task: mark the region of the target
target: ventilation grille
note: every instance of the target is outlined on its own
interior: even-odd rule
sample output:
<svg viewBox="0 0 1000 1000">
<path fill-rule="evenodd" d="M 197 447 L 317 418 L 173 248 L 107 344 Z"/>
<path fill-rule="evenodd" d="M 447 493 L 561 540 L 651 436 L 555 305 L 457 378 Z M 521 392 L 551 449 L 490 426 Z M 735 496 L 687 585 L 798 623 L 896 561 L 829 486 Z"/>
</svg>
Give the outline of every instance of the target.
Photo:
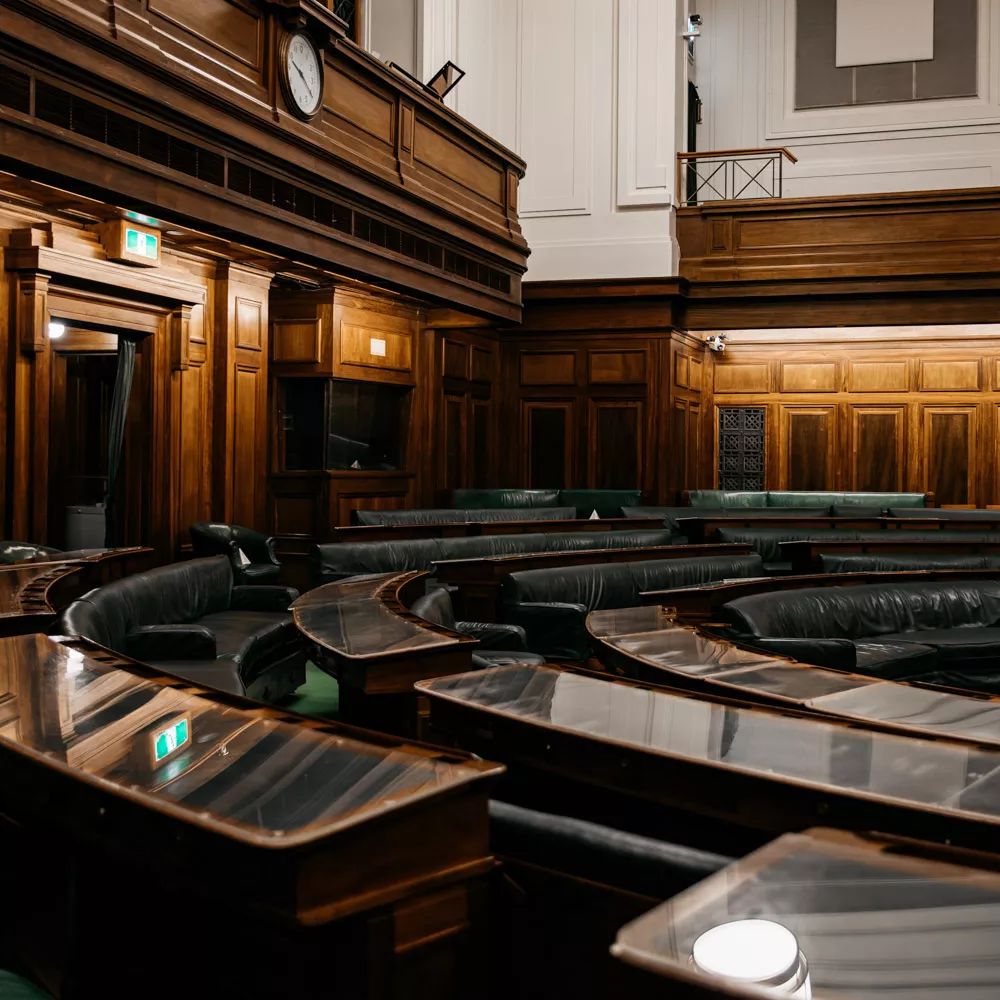
<svg viewBox="0 0 1000 1000">
<path fill-rule="evenodd" d="M 501 293 L 511 294 L 510 274 L 294 184 L 254 166 L 200 146 L 39 80 L 35 82 L 34 114 L 37 119 L 197 179 L 227 189 L 432 268 Z M 30 76 L 0 64 L 0 104 L 25 114 L 31 114 Z"/>
<path fill-rule="evenodd" d="M 16 111 L 26 114 L 30 114 L 30 79 L 27 75 L 0 64 L 0 103 Z"/>
</svg>

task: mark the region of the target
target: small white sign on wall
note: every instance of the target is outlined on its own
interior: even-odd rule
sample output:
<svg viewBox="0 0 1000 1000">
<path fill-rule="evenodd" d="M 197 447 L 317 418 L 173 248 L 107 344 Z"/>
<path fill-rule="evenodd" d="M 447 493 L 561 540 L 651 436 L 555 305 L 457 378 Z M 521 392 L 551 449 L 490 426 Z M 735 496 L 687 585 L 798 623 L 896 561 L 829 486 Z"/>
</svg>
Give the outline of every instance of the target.
<svg viewBox="0 0 1000 1000">
<path fill-rule="evenodd" d="M 370 355 L 378 357 L 386 357 L 386 342 L 384 339 L 370 338 Z"/>
<path fill-rule="evenodd" d="M 836 66 L 847 67 L 928 60 L 934 58 L 934 0 L 837 0 L 836 25 Z"/>
</svg>

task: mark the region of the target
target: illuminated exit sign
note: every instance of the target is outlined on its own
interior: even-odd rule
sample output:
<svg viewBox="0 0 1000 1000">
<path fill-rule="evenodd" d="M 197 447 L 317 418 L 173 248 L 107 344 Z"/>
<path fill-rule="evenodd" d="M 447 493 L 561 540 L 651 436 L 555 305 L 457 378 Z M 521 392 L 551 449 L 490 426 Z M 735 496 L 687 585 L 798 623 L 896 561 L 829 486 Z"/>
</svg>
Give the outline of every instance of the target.
<svg viewBox="0 0 1000 1000">
<path fill-rule="evenodd" d="M 169 725 L 156 729 L 150 734 L 153 766 L 157 766 L 173 753 L 187 745 L 191 739 L 191 723 L 189 715 L 185 714 L 171 721 Z"/>
<path fill-rule="evenodd" d="M 126 226 L 125 233 L 125 250 L 130 255 L 135 255 L 154 261 L 158 261 L 159 255 L 159 243 L 158 236 L 153 234 Z"/>
<path fill-rule="evenodd" d="M 131 220 L 117 219 L 103 224 L 98 232 L 109 260 L 148 267 L 160 266 L 161 242 L 159 230 L 143 225 Z"/>
</svg>

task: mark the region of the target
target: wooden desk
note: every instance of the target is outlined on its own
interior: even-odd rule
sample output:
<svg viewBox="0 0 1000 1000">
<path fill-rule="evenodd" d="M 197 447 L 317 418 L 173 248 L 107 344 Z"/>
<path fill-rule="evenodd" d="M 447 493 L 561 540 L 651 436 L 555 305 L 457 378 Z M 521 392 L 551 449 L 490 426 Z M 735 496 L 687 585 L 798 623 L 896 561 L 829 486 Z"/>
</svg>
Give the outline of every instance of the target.
<svg viewBox="0 0 1000 1000">
<path fill-rule="evenodd" d="M 434 564 L 437 582 L 458 587 L 453 599 L 457 619 L 467 621 L 496 622 L 503 619 L 502 581 L 510 573 L 535 569 L 609 563 L 619 563 L 662 559 L 744 555 L 753 552 L 751 546 L 742 544 L 721 545 L 691 545 L 661 546 L 645 548 L 581 550 L 540 553 L 519 553 L 510 555 L 439 561 Z"/>
<path fill-rule="evenodd" d="M 586 796 L 588 787 L 609 790 L 624 798 L 677 809 L 771 833 L 800 831 L 822 821 L 846 830 L 877 830 L 996 853 L 1000 829 L 1000 748 L 980 749 L 941 740 L 932 741 L 866 730 L 839 721 L 796 717 L 761 707 L 728 705 L 602 677 L 581 675 L 547 666 L 518 665 L 419 682 L 416 688 L 429 698 L 433 727 L 454 737 L 462 747 L 514 766 L 525 782 L 555 791 L 566 781 Z"/>
<path fill-rule="evenodd" d="M 623 530 L 655 530 L 664 528 L 664 520 L 659 518 L 610 518 L 606 519 L 542 520 L 470 522 L 394 525 L 377 525 L 338 527 L 333 530 L 333 541 L 348 541 L 352 542 L 398 540 L 422 538 L 439 538 L 548 532 L 554 533 Z"/>
<path fill-rule="evenodd" d="M 3 766 L 2 812 L 18 826 L 3 829 L 3 845 L 13 861 L 4 896 L 16 919 L 17 954 L 52 989 L 82 997 L 166 996 L 180 990 L 192 996 L 396 998 L 395 984 L 404 976 L 419 997 L 476 995 L 481 970 L 476 967 L 485 877 L 494 864 L 489 852 L 487 801 L 491 782 L 503 769 L 466 756 L 303 718 L 233 696 L 221 696 L 78 641 L 61 647 L 42 635 L 0 640 L 0 760 Z M 190 723 L 190 740 L 157 764 L 150 755 L 154 735 L 183 715 Z M 157 954 L 169 945 L 169 974 Z"/>
<path fill-rule="evenodd" d="M 599 660 L 615 675 L 680 692 L 693 692 L 712 699 L 770 706 L 811 716 L 848 721 L 874 731 L 919 735 L 930 739 L 945 738 L 970 745 L 1000 748 L 1000 697 L 919 682 L 899 682 L 802 663 L 775 654 L 758 652 L 715 636 L 700 628 L 681 625 L 661 608 L 650 606 L 628 609 L 591 612 L 586 623 Z"/>
<path fill-rule="evenodd" d="M 829 539 L 818 541 L 796 541 L 780 542 L 780 549 L 792 566 L 791 573 L 797 576 L 815 573 L 821 562 L 820 555 L 873 554 L 885 554 L 894 555 L 906 553 L 974 555 L 979 554 L 1000 555 L 1000 532 L 994 540 L 944 540 L 940 542 L 928 540 L 910 540 L 905 537 L 906 531 L 887 533 L 886 539 L 845 540 Z"/>
<path fill-rule="evenodd" d="M 290 606 L 297 627 L 316 647 L 317 664 L 337 678 L 340 684 L 340 707 L 342 716 L 350 721 L 386 731 L 411 734 L 416 732 L 418 707 L 413 685 L 415 681 L 469 670 L 476 639 L 422 619 L 409 611 L 409 605 L 424 590 L 426 571 L 356 577 L 325 585 L 306 593 Z"/>
<path fill-rule="evenodd" d="M 15 636 L 47 630 L 52 625 L 59 609 L 75 596 L 80 588 L 73 586 L 74 578 L 82 571 L 78 563 L 21 563 L 0 567 L 0 636 Z"/>
<path fill-rule="evenodd" d="M 996 959 L 995 928 L 1000 916 L 1000 877 L 996 872 L 996 858 L 968 852 L 943 850 L 909 840 L 872 835 L 856 836 L 829 829 L 814 829 L 802 834 L 785 835 L 661 905 L 621 929 L 611 952 L 624 963 L 622 973 L 634 970 L 641 985 L 625 994 L 643 1000 L 648 997 L 730 997 L 751 995 L 732 982 L 703 973 L 692 961 L 693 944 L 701 935 L 726 922 L 759 919 L 777 922 L 794 935 L 815 1000 L 829 1000 L 846 995 L 871 1000 L 884 996 L 950 998 L 1000 995 L 1000 963 Z"/>
<path fill-rule="evenodd" d="M 726 604 L 738 598 L 754 594 L 821 586 L 847 586 L 889 582 L 893 583 L 982 579 L 997 579 L 1000 569 L 959 569 L 955 570 L 923 570 L 829 574 L 810 574 L 798 576 L 780 576 L 730 580 L 667 590 L 644 592 L 639 596 L 643 605 L 671 608 L 680 624 L 694 624 L 718 620 L 718 611 Z"/>
</svg>

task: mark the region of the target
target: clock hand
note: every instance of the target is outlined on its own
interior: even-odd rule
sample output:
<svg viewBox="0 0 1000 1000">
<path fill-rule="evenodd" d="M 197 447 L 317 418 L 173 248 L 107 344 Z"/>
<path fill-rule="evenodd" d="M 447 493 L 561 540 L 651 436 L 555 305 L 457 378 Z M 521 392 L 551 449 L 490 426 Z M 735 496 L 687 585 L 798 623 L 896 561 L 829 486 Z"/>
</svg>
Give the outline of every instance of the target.
<svg viewBox="0 0 1000 1000">
<path fill-rule="evenodd" d="M 290 63 L 299 75 L 303 82 L 308 88 L 310 85 L 304 74 L 297 64 L 293 59 Z"/>
</svg>

